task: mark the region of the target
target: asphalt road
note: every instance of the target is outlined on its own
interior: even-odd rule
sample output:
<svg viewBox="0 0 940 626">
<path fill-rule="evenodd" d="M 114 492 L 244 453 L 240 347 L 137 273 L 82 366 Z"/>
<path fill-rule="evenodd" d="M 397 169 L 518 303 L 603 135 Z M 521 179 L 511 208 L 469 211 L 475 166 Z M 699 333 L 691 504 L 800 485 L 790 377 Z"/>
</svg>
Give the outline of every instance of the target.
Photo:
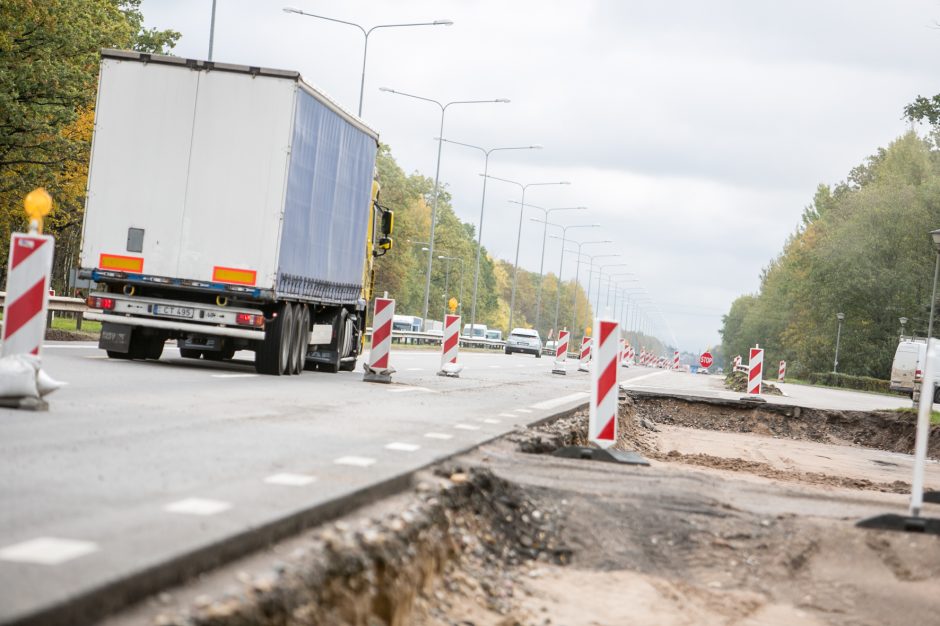
<svg viewBox="0 0 940 626">
<path fill-rule="evenodd" d="M 235 362 L 223 364 L 183 359 L 169 346 L 159 362 L 112 361 L 90 343 L 53 343 L 44 347 L 44 369 L 70 385 L 48 397 L 51 410 L 37 413 L 0 409 L 0 623 L 9 623 L 124 579 L 149 586 L 156 576 L 169 583 L 167 564 L 211 563 L 222 551 L 232 554 L 252 548 L 245 538 L 288 533 L 291 527 L 315 521 L 309 514 L 367 488 L 392 489 L 397 478 L 523 425 L 588 402 L 589 377 L 569 362 L 567 376 L 551 374 L 552 359 L 497 353 L 461 353 L 464 370 L 457 379 L 436 376 L 441 361 L 437 352 L 394 350 L 391 362 L 398 370 L 391 385 L 363 383 L 361 371 L 335 374 L 308 372 L 299 377 L 267 377 L 255 375 L 250 353 L 238 353 Z M 626 385 L 696 394 L 717 392 L 718 378 L 635 368 L 620 370 Z M 842 392 L 813 389 L 832 402 L 843 401 Z M 124 590 L 131 595 L 142 588 L 131 585 Z"/>
<path fill-rule="evenodd" d="M 361 371 L 335 374 L 308 372 L 297 378 L 255 376 L 250 353 L 239 353 L 235 362 L 223 364 L 183 359 L 169 346 L 159 362 L 111 361 L 91 343 L 46 344 L 43 355 L 46 372 L 70 384 L 49 397 L 49 412 L 0 411 L 0 622 L 9 622 L 91 590 L 158 566 L 397 477 L 536 420 L 588 401 L 588 375 L 569 365 L 567 376 L 551 375 L 552 359 L 497 353 L 463 353 L 461 378 L 438 377 L 440 358 L 436 352 L 394 351 L 392 363 L 398 370 L 391 385 L 363 383 Z"/>
</svg>

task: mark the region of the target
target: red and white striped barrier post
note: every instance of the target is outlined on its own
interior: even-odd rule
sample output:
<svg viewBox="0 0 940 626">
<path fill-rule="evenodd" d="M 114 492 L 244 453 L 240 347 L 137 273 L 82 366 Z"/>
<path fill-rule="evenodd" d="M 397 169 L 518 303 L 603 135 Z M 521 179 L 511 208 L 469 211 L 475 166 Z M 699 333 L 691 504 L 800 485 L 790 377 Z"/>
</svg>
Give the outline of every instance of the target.
<svg viewBox="0 0 940 626">
<path fill-rule="evenodd" d="M 589 417 L 589 440 L 601 448 L 608 448 L 617 442 L 617 422 L 618 400 L 617 370 L 619 325 L 616 321 L 598 320 L 595 324 L 597 342 L 594 352 L 594 364 L 592 368 L 592 386 Z"/>
<path fill-rule="evenodd" d="M 553 374 L 566 375 L 566 365 L 570 334 L 568 330 L 560 330 L 556 349 L 556 353 L 552 371 Z"/>
<path fill-rule="evenodd" d="M 750 395 L 760 395 L 761 392 L 763 359 L 764 351 L 756 346 L 750 349 L 748 373 L 748 382 L 747 393 Z"/>
<path fill-rule="evenodd" d="M 673 370 L 678 371 L 680 368 L 680 355 L 679 351 L 675 351 L 674 353 L 673 362 Z"/>
<path fill-rule="evenodd" d="M 463 367 L 457 363 L 459 344 L 459 334 L 461 317 L 457 315 L 445 314 L 442 345 L 442 355 L 441 368 L 437 375 L 452 377 L 458 377 Z"/>
<path fill-rule="evenodd" d="M 48 235 L 12 233 L 8 266 L 7 289 L 4 311 L 1 356 L 28 354 L 39 356 L 45 333 L 46 313 L 49 294 L 49 286 L 54 248 L 54 239 Z"/>
<path fill-rule="evenodd" d="M 778 382 L 784 382 L 786 373 L 786 360 L 780 360 L 778 368 Z"/>
<path fill-rule="evenodd" d="M 371 343 L 369 362 L 364 364 L 364 373 L 363 380 L 367 382 L 391 383 L 391 374 L 396 370 L 389 365 L 392 333 L 392 324 L 395 307 L 395 300 L 386 298 L 376 298 L 374 307 Z"/>
<path fill-rule="evenodd" d="M 592 342 L 592 338 L 588 336 L 583 336 L 579 356 L 579 364 L 578 371 L 590 371 L 590 367 Z"/>
</svg>

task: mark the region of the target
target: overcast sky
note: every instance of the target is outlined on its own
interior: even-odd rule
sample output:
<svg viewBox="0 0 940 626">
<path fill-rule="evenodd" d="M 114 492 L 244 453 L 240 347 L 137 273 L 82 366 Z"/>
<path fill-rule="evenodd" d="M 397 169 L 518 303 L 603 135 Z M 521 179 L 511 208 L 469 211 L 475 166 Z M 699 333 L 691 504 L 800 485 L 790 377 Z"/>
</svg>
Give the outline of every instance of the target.
<svg viewBox="0 0 940 626">
<path fill-rule="evenodd" d="M 218 0 L 214 58 L 221 61 L 297 70 L 353 113 L 358 105 L 363 36 L 356 28 L 281 12 L 284 6 L 369 25 L 451 19 L 455 25 L 379 30 L 370 37 L 363 116 L 379 133 L 405 171 L 433 176 L 440 114 L 434 105 L 378 91 L 380 85 L 442 101 L 509 98 L 512 103 L 453 106 L 447 112 L 444 137 L 485 147 L 542 144 L 545 149 L 493 153 L 490 174 L 522 182 L 571 181 L 571 186 L 532 187 L 525 201 L 542 207 L 587 206 L 590 211 L 554 213 L 553 220 L 563 224 L 600 223 L 604 228 L 571 230 L 584 239 L 612 239 L 617 243 L 591 247 L 592 254 L 621 254 L 626 267 L 608 272 L 633 271 L 663 312 L 662 337 L 674 336 L 683 350 L 697 351 L 719 342 L 720 319 L 736 296 L 758 290 L 760 269 L 780 250 L 820 182 L 837 183 L 862 159 L 910 128 L 901 119 L 902 108 L 917 95 L 940 93 L 936 62 L 940 55 L 940 0 L 780 0 L 776 1 L 474 0 Z M 207 58 L 211 0 L 143 0 L 146 25 L 179 30 L 183 35 L 175 52 L 184 57 Z M 478 151 L 445 145 L 440 172 L 462 220 L 478 224 L 483 158 Z M 494 256 L 512 260 L 515 250 L 519 189 L 492 181 L 487 190 L 483 243 Z M 538 271 L 542 227 L 527 220 L 539 214 L 530 208 L 523 226 L 521 265 Z M 545 269 L 557 273 L 560 246 L 549 238 Z M 564 277 L 575 274 L 569 254 Z"/>
</svg>

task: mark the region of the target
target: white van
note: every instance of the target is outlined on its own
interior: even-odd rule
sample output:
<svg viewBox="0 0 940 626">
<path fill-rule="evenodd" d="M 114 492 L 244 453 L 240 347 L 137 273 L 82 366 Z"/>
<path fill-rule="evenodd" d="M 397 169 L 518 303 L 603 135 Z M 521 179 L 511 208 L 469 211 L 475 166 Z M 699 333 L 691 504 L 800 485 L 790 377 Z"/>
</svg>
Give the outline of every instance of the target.
<svg viewBox="0 0 940 626">
<path fill-rule="evenodd" d="M 903 337 L 897 347 L 891 371 L 890 387 L 891 391 L 898 391 L 906 393 L 916 399 L 916 392 L 918 392 L 922 382 L 923 366 L 926 350 L 926 339 Z M 940 387 L 934 393 L 934 402 L 940 402 Z"/>
</svg>

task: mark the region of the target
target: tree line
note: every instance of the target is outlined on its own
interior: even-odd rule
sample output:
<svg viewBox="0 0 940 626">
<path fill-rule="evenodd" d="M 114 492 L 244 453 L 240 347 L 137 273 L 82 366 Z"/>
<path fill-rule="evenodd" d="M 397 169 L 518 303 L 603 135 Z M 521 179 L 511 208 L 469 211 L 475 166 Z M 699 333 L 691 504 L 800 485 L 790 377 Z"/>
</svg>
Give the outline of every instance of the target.
<svg viewBox="0 0 940 626">
<path fill-rule="evenodd" d="M 906 318 L 905 335 L 926 336 L 934 267 L 937 252 L 928 233 L 940 227 L 940 130 L 935 125 L 925 138 L 909 131 L 850 171 L 844 181 L 834 185 L 819 185 L 796 230 L 789 236 L 781 252 L 761 271 L 759 292 L 738 297 L 724 317 L 721 331 L 726 361 L 739 353 L 747 361 L 748 348 L 758 344 L 765 349 L 765 365 L 787 360 L 789 373 L 799 376 L 833 370 L 840 312 L 843 316 L 837 370 L 847 374 L 887 379 L 901 331 L 901 318 Z M 919 99 L 905 112 L 910 119 L 934 122 L 932 104 L 940 105 L 940 97 L 933 100 Z"/>
</svg>

